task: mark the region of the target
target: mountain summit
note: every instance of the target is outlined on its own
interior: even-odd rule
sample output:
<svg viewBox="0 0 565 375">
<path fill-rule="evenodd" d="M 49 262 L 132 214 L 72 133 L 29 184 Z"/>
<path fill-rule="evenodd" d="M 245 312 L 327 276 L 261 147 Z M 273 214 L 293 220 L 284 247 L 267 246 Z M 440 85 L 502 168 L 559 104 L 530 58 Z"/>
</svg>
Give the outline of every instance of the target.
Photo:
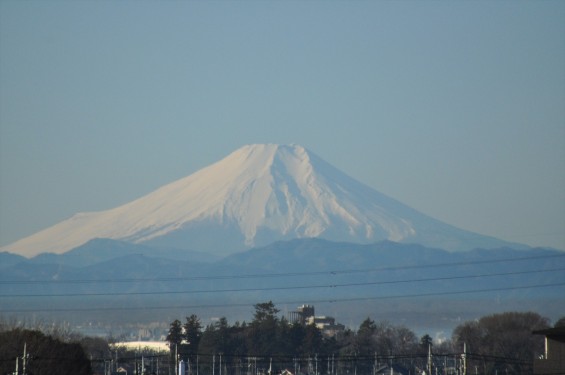
<svg viewBox="0 0 565 375">
<path fill-rule="evenodd" d="M 116 208 L 100 212 L 80 213 L 58 224 L 2 248 L 2 250 L 31 257 L 43 252 L 64 253 L 94 238 L 110 238 L 134 243 L 200 250 L 223 255 L 280 240 L 309 237 L 317 237 L 337 241 L 365 243 L 387 240 L 398 242 L 413 243 L 450 250 L 466 250 L 478 247 L 490 248 L 508 245 L 506 242 L 459 229 L 431 218 L 351 178 L 300 145 L 257 144 L 244 146 L 221 160 L 186 177 L 164 186 L 143 197 Z"/>
</svg>

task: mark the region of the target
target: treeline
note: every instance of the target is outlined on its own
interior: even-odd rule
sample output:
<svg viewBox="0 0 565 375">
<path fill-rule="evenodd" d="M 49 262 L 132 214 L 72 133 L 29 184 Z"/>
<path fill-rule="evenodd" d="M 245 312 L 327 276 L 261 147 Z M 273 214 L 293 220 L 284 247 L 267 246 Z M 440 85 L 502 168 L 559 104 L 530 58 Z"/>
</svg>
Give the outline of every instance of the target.
<svg viewBox="0 0 565 375">
<path fill-rule="evenodd" d="M 357 330 L 348 329 L 331 337 L 325 337 L 315 325 L 304 325 L 278 317 L 278 310 L 272 302 L 256 304 L 252 322 L 229 325 L 225 317 L 204 327 L 196 315 L 189 315 L 184 322 L 176 320 L 171 323 L 167 338 L 171 349 L 171 356 L 183 360 L 195 374 L 195 367 L 207 374 L 233 375 L 267 373 L 269 369 L 277 374 L 286 368 L 294 373 L 314 374 L 364 374 L 375 373 L 384 367 L 393 366 L 409 371 L 436 368 L 440 371 L 455 370 L 462 365 L 460 359 L 466 346 L 466 366 L 485 374 L 498 371 L 511 371 L 515 373 L 531 373 L 533 359 L 543 353 L 543 336 L 532 335 L 532 331 L 549 327 L 549 320 L 536 313 L 529 312 L 523 313 L 511 312 L 483 317 L 479 320 L 463 323 L 454 330 L 452 339 L 437 344 L 428 334 L 419 337 L 407 327 L 393 325 L 387 322 L 376 322 L 368 318 L 362 322 Z"/>
<path fill-rule="evenodd" d="M 190 375 L 258 375 L 282 373 L 285 369 L 295 374 L 361 375 L 378 373 L 391 366 L 397 371 L 408 373 L 426 372 L 451 373 L 461 370 L 463 349 L 465 344 L 467 373 L 488 374 L 502 373 L 531 374 L 533 360 L 544 352 L 543 336 L 533 335 L 531 331 L 550 328 L 548 319 L 532 312 L 511 312 L 486 316 L 477 320 L 465 322 L 454 329 L 451 339 L 436 343 L 429 334 L 419 337 L 409 328 L 367 318 L 355 329 L 347 329 L 332 337 L 325 337 L 316 326 L 290 322 L 278 316 L 279 311 L 272 302 L 256 304 L 252 321 L 230 324 L 225 317 L 205 326 L 196 315 L 187 316 L 183 321 L 177 320 L 171 321 L 167 339 L 171 351 L 165 355 L 149 350 L 130 350 L 112 345 L 115 339 L 86 337 L 75 333 L 65 326 L 49 324 L 23 327 L 20 323 L 0 321 L 0 374 L 23 374 L 24 351 L 26 347 L 25 365 L 27 375 L 75 374 L 79 375 L 106 374 L 123 367 L 131 374 L 174 375 L 178 360 L 183 360 Z M 565 317 L 556 322 L 555 326 L 565 326 Z"/>
<path fill-rule="evenodd" d="M 0 374 L 24 374 L 45 375 L 68 374 L 92 374 L 91 362 L 85 350 L 87 345 L 86 341 L 81 343 L 76 336 L 71 340 L 65 339 L 52 330 L 47 334 L 36 329 L 29 329 L 19 327 L 6 330 L 0 330 Z"/>
</svg>

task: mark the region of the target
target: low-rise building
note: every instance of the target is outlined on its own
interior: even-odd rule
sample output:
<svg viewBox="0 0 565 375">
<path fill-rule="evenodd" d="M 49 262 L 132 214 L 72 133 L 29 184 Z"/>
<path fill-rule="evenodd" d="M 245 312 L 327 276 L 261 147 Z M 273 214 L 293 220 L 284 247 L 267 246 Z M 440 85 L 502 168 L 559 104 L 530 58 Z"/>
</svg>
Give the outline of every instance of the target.
<svg viewBox="0 0 565 375">
<path fill-rule="evenodd" d="M 313 305 L 303 305 L 298 307 L 296 311 L 289 312 L 288 317 L 291 323 L 298 322 L 304 325 L 314 324 L 317 328 L 321 330 L 324 336 L 331 337 L 340 332 L 345 330 L 345 326 L 335 322 L 335 318 L 328 316 L 315 316 L 315 310 Z"/>
<path fill-rule="evenodd" d="M 314 306 L 305 304 L 303 305 L 298 307 L 296 311 L 292 311 L 288 313 L 288 318 L 291 323 L 298 322 L 304 325 L 309 318 L 315 316 L 315 311 Z"/>
<path fill-rule="evenodd" d="M 565 326 L 552 328 L 543 330 L 535 331 L 532 333 L 546 336 L 545 337 L 545 348 L 544 355 L 540 358 L 534 360 L 534 375 L 539 374 L 549 375 L 558 374 L 565 375 Z"/>
<path fill-rule="evenodd" d="M 332 337 L 336 335 L 336 334 L 345 330 L 345 326 L 341 324 L 335 322 L 335 320 L 333 317 L 325 316 L 312 316 L 307 319 L 306 324 L 313 324 L 322 331 L 322 334 L 328 337 Z"/>
</svg>

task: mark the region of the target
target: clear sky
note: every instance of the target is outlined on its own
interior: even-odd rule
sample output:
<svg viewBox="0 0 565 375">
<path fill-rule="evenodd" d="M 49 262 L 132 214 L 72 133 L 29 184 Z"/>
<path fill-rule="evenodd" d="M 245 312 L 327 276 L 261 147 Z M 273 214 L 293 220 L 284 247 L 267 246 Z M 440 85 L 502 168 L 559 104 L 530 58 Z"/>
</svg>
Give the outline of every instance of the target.
<svg viewBox="0 0 565 375">
<path fill-rule="evenodd" d="M 565 249 L 565 1 L 198 1 L 0 1 L 0 246 L 48 227 L 78 212 L 104 210 L 123 204 L 212 163 L 247 143 L 299 143 L 360 181 L 424 213 L 461 228 L 517 242 Z"/>
</svg>

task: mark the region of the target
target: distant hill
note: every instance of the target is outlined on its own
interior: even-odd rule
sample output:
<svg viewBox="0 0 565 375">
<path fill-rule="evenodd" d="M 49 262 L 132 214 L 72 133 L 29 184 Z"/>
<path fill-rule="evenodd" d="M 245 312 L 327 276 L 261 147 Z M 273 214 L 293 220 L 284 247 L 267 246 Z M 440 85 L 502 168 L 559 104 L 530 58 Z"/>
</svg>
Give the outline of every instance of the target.
<svg viewBox="0 0 565 375">
<path fill-rule="evenodd" d="M 437 320 L 452 319 L 477 311 L 484 315 L 506 306 L 540 310 L 565 309 L 565 252 L 547 249 L 518 250 L 507 248 L 453 252 L 421 246 L 384 241 L 367 245 L 316 239 L 297 239 L 237 253 L 215 261 L 202 262 L 198 257 L 191 259 L 167 258 L 148 246 L 130 244 L 109 240 L 96 240 L 81 248 L 63 255 L 29 259 L 14 256 L 19 262 L 0 266 L 1 299 L 0 314 L 8 315 L 17 311 L 18 316 L 43 314 L 96 319 L 157 319 L 169 316 L 175 311 L 225 315 L 237 318 L 240 310 L 250 311 L 253 304 L 268 300 L 292 308 L 304 303 L 322 306 L 344 319 L 381 312 L 389 320 L 400 318 L 423 319 L 422 311 Z"/>
<path fill-rule="evenodd" d="M 91 265 L 129 255 L 142 255 L 150 257 L 158 257 L 173 260 L 185 261 L 206 262 L 214 261 L 220 259 L 216 256 L 201 252 L 182 249 L 154 247 L 138 244 L 134 244 L 122 241 L 106 239 L 94 239 L 78 247 L 63 254 L 43 253 L 31 258 L 31 262 L 43 264 L 58 264 L 78 267 Z"/>
<path fill-rule="evenodd" d="M 27 260 L 28 259 L 20 255 L 14 254 L 7 252 L 0 252 L 0 268 L 10 267 L 14 265 L 23 261 Z"/>
</svg>

